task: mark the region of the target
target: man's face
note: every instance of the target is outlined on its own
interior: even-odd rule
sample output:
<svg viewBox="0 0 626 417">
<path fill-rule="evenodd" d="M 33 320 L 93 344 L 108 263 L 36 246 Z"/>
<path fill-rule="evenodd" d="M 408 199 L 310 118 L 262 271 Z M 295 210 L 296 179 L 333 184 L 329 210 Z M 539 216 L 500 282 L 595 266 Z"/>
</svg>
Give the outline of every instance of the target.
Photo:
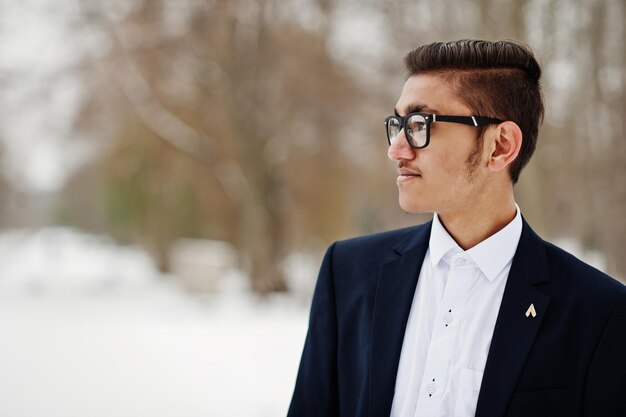
<svg viewBox="0 0 626 417">
<path fill-rule="evenodd" d="M 398 162 L 398 176 L 399 202 L 402 209 L 408 213 L 427 212 L 436 212 L 440 214 L 451 214 L 470 209 L 485 182 L 487 173 L 483 163 L 484 155 L 474 155 L 478 131 L 476 127 L 454 123 L 436 122 L 431 124 L 430 143 L 425 149 L 411 149 L 404 136 L 404 129 L 388 149 L 389 158 Z M 473 116 L 469 108 L 460 102 L 448 81 L 436 75 L 413 75 L 405 84 L 395 109 L 401 117 L 417 111 L 442 115 Z M 478 157 L 476 163 L 471 162 Z"/>
</svg>

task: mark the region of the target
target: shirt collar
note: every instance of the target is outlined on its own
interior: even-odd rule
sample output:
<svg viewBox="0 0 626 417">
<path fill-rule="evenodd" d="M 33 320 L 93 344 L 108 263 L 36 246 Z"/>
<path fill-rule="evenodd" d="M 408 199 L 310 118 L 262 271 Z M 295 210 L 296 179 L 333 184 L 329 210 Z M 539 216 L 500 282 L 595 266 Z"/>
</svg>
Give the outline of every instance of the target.
<svg viewBox="0 0 626 417">
<path fill-rule="evenodd" d="M 518 245 L 522 229 L 522 222 L 520 210 L 516 203 L 516 215 L 513 220 L 502 229 L 496 233 L 465 252 L 473 260 L 489 281 L 493 281 L 506 265 L 512 260 Z M 433 268 L 446 256 L 446 260 L 450 256 L 463 251 L 449 234 L 440 221 L 436 212 L 433 218 L 432 227 L 429 244 L 430 257 Z"/>
<path fill-rule="evenodd" d="M 443 226 L 440 221 L 437 213 L 434 213 L 429 243 L 429 249 L 430 253 L 431 265 L 433 268 L 443 259 L 445 255 L 451 252 L 457 253 L 463 251 Z"/>
</svg>

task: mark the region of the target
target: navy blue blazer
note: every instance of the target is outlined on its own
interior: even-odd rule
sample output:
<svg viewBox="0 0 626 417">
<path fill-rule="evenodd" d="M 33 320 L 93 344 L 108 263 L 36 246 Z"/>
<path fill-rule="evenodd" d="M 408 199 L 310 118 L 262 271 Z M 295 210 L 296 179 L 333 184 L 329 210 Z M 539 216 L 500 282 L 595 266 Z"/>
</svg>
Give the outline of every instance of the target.
<svg viewBox="0 0 626 417">
<path fill-rule="evenodd" d="M 476 417 L 566 417 L 626 417 L 626 287 L 620 283 L 537 236 L 524 220 L 520 241 L 513 260 L 496 323 L 477 404 Z M 324 257 L 313 298 L 309 327 L 288 417 L 374 417 L 389 416 L 405 329 L 421 266 L 428 246 L 431 222 L 424 225 L 333 243 Z M 532 302 L 538 315 L 534 318 L 524 316 Z"/>
</svg>

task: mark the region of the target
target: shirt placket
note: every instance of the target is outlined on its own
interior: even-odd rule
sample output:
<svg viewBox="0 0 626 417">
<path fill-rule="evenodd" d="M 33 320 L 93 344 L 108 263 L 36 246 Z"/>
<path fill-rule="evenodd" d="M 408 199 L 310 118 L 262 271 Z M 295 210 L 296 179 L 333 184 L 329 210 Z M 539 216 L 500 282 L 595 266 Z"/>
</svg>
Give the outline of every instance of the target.
<svg viewBox="0 0 626 417">
<path fill-rule="evenodd" d="M 466 310 L 467 294 L 477 278 L 476 274 L 475 265 L 467 255 L 463 252 L 453 256 L 450 260 L 450 267 L 443 295 L 438 306 L 429 347 L 416 409 L 420 411 L 420 416 L 436 416 L 441 415 L 444 393 L 449 384 L 450 372 L 456 355 L 457 341 L 462 320 Z"/>
</svg>

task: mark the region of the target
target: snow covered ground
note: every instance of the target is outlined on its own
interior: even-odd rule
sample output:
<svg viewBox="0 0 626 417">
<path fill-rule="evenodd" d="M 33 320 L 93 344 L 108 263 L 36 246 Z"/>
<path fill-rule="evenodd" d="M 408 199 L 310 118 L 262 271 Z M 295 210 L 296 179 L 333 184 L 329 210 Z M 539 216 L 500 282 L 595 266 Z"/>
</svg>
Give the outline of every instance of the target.
<svg viewBox="0 0 626 417">
<path fill-rule="evenodd" d="M 229 417 L 280 416 L 286 413 L 305 335 L 308 312 L 305 303 L 283 296 L 260 301 L 234 285 L 218 295 L 199 297 L 188 294 L 171 279 L 158 276 L 144 253 L 137 249 L 120 247 L 105 239 L 82 234 L 66 229 L 45 229 L 38 231 L 13 231 L 0 234 L 0 415 L 15 417 Z M 232 283 L 243 278 L 234 274 L 228 278 Z"/>
</svg>

